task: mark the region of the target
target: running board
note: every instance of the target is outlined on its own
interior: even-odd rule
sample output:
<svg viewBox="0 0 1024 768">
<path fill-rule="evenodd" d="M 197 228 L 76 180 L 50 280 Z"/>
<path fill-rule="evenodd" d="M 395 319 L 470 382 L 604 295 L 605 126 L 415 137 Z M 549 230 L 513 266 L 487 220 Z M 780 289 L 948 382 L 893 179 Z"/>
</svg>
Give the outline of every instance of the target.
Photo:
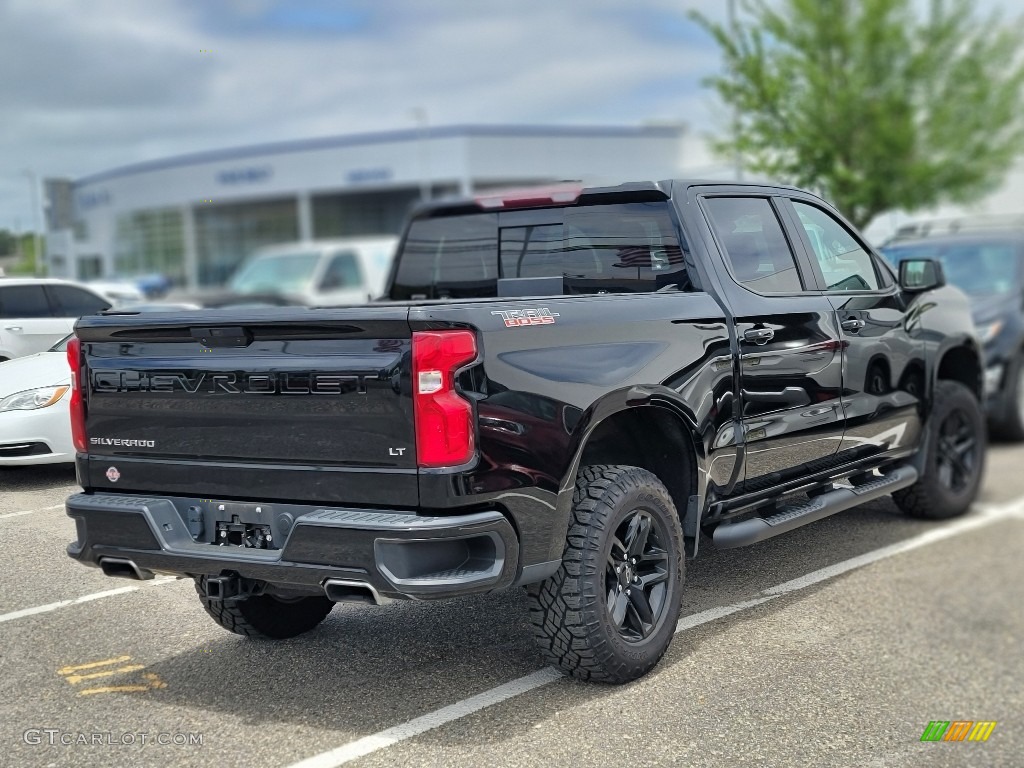
<svg viewBox="0 0 1024 768">
<path fill-rule="evenodd" d="M 759 542 L 915 484 L 918 478 L 918 471 L 911 465 L 901 465 L 885 474 L 849 488 L 838 488 L 813 497 L 804 502 L 780 508 L 775 514 L 764 518 L 756 517 L 732 524 L 720 524 L 713 533 L 713 541 L 717 548 L 734 548 Z"/>
</svg>

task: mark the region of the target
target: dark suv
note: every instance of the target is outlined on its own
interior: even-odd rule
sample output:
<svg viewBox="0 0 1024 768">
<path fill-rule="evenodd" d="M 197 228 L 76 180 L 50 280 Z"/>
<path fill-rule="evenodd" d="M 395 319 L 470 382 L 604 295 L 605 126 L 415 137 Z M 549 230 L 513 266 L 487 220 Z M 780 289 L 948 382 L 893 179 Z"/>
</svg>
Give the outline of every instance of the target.
<svg viewBox="0 0 1024 768">
<path fill-rule="evenodd" d="M 970 298 L 972 314 L 979 336 L 984 343 L 986 407 L 992 432 L 1006 439 L 1024 441 L 1024 289 L 1024 215 L 1013 220 L 961 222 L 942 222 L 904 227 L 880 251 L 896 268 L 903 260 L 924 258 L 939 260 L 950 283 L 962 289 Z"/>
</svg>

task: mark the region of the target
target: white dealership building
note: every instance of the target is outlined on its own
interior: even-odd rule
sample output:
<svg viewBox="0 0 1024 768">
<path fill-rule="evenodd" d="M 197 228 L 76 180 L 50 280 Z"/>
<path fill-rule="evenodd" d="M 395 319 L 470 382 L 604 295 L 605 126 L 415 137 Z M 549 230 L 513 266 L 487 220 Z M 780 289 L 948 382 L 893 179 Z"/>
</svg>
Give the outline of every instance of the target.
<svg viewBox="0 0 1024 768">
<path fill-rule="evenodd" d="M 211 151 L 135 164 L 74 180 L 46 180 L 46 258 L 50 275 L 83 279 L 159 272 L 186 288 L 218 285 L 255 247 L 278 242 L 399 232 L 409 209 L 421 199 L 455 195 L 467 196 L 490 189 L 572 179 L 592 184 L 677 177 L 682 169 L 684 128 L 675 124 L 634 127 L 453 126 L 322 138 Z"/>
</svg>

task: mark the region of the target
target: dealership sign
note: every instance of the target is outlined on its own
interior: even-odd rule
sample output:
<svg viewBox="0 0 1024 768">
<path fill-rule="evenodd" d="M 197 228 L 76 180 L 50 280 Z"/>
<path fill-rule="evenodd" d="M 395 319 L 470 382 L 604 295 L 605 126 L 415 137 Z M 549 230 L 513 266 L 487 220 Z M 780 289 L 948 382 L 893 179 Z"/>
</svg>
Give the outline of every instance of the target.
<svg viewBox="0 0 1024 768">
<path fill-rule="evenodd" d="M 252 167 L 231 169 L 219 172 L 216 176 L 218 183 L 228 185 L 254 183 L 268 180 L 272 174 L 272 169 L 268 166 L 263 166 L 259 167 Z"/>
</svg>

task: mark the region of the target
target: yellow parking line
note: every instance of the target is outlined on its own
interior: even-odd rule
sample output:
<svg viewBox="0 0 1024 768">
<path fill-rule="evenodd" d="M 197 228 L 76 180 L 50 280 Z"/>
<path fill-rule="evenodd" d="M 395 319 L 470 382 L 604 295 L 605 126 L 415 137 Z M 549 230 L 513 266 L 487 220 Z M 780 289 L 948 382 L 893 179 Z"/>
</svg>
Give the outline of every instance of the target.
<svg viewBox="0 0 1024 768">
<path fill-rule="evenodd" d="M 123 685 L 121 686 L 109 686 L 85 689 L 78 692 L 80 696 L 103 693 L 124 692 L 142 692 L 150 690 L 150 686 L 146 685 Z"/>
<path fill-rule="evenodd" d="M 102 666 L 122 663 L 131 659 L 130 655 L 125 655 L 106 660 L 93 662 L 79 665 L 66 666 L 58 670 L 58 674 L 67 675 L 82 670 L 91 669 Z"/>
<path fill-rule="evenodd" d="M 161 680 L 157 674 L 153 673 L 146 673 L 142 676 L 150 681 L 148 685 L 152 688 L 166 688 L 167 684 Z"/>
<path fill-rule="evenodd" d="M 94 679 L 111 676 L 124 673 L 135 672 L 145 668 L 145 665 L 137 664 L 117 668 L 117 669 L 81 675 L 71 675 L 66 677 L 66 680 L 73 685 L 86 680 Z"/>
</svg>

